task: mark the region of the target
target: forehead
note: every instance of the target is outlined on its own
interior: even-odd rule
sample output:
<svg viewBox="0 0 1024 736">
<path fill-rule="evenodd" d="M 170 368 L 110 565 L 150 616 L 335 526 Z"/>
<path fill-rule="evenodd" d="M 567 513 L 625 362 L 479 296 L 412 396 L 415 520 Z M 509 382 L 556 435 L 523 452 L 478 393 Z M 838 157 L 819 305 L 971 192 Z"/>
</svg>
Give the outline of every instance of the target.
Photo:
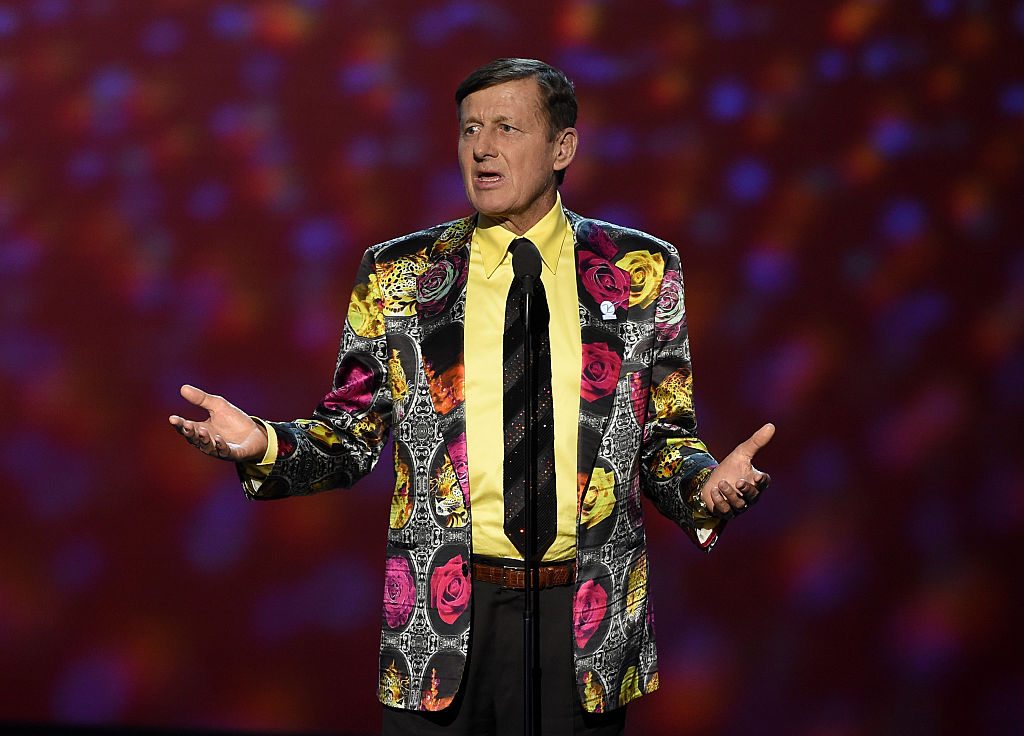
<svg viewBox="0 0 1024 736">
<path fill-rule="evenodd" d="M 495 117 L 541 117 L 541 109 L 540 88 L 534 78 L 526 78 L 501 83 L 474 92 L 464 98 L 459 108 L 460 119 L 470 118 L 487 119 Z"/>
</svg>

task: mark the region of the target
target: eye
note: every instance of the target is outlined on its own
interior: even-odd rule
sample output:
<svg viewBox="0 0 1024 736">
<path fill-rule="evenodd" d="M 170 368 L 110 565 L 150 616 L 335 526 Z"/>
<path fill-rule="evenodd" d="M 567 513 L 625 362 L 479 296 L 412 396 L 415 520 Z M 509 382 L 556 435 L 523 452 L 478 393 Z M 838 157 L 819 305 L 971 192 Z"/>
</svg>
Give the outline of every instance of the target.
<svg viewBox="0 0 1024 736">
<path fill-rule="evenodd" d="M 503 123 L 499 126 L 502 131 L 507 133 L 512 131 L 515 130 L 511 125 Z"/>
<path fill-rule="evenodd" d="M 473 135 L 479 131 L 479 125 L 475 124 L 465 126 L 463 131 L 463 135 Z"/>
</svg>

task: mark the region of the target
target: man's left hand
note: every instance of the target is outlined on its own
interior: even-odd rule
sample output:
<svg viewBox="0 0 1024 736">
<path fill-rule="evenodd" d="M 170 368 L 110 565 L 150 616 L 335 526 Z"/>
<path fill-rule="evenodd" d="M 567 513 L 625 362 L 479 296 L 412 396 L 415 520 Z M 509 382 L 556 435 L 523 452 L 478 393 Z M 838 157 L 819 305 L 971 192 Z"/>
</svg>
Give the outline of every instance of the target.
<svg viewBox="0 0 1024 736">
<path fill-rule="evenodd" d="M 775 432 L 775 426 L 768 422 L 758 430 L 749 438 L 734 449 L 712 472 L 702 487 L 700 493 L 701 499 L 711 513 L 720 518 L 731 518 L 745 510 L 755 503 L 770 481 L 769 475 L 756 469 L 752 464 L 753 456 L 771 440 Z"/>
</svg>

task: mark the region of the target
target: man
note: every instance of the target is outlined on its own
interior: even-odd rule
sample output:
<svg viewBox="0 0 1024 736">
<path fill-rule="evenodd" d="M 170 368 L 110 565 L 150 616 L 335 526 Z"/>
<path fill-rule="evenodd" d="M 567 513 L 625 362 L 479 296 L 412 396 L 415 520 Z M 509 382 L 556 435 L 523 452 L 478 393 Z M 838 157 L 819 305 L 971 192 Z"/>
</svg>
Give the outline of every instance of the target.
<svg viewBox="0 0 1024 736">
<path fill-rule="evenodd" d="M 542 375 L 539 394 L 554 428 L 541 458 L 550 514 L 540 576 L 542 715 L 544 733 L 622 733 L 626 702 L 658 687 L 656 653 L 647 593 L 648 574 L 641 491 L 701 547 L 709 550 L 725 521 L 753 504 L 769 480 L 750 461 L 775 431 L 768 423 L 717 465 L 696 435 L 680 265 L 676 248 L 644 233 L 581 217 L 562 208 L 557 188 L 577 149 L 574 88 L 561 72 L 536 60 L 500 59 L 473 72 L 456 91 L 460 127 L 459 162 L 467 196 L 477 214 L 372 247 L 365 253 L 355 282 L 332 389 L 309 420 L 272 424 L 252 419 L 223 399 L 185 385 L 182 396 L 211 413 L 204 423 L 171 416 L 170 422 L 204 453 L 235 461 L 249 498 L 277 498 L 351 485 L 371 469 L 392 429 L 396 478 L 388 537 L 379 688 L 386 733 L 518 733 L 522 731 L 522 535 L 518 525 L 514 455 L 521 400 L 502 401 L 515 390 L 517 349 L 508 336 L 520 317 L 510 250 L 534 242 L 543 260 L 538 299 L 548 336 L 540 336 Z"/>
</svg>

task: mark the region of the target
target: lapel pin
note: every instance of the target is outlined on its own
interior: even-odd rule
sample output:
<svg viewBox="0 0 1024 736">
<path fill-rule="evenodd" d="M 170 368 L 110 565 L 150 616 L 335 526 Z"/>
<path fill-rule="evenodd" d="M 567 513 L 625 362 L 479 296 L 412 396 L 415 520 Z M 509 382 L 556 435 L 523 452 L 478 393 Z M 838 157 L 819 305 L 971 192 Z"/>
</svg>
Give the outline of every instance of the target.
<svg viewBox="0 0 1024 736">
<path fill-rule="evenodd" d="M 615 305 L 609 300 L 605 300 L 600 305 L 600 310 L 602 314 L 602 318 L 605 320 L 615 320 Z"/>
</svg>

